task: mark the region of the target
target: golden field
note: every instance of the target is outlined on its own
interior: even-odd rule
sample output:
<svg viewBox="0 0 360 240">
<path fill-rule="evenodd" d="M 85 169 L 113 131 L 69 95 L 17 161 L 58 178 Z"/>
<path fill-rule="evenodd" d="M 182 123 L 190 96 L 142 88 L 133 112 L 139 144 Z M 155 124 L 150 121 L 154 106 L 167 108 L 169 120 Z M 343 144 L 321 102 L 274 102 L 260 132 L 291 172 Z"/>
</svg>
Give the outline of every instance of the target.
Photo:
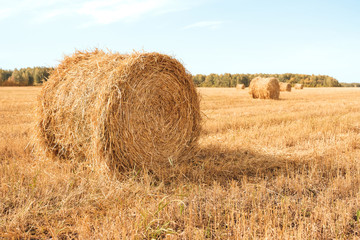
<svg viewBox="0 0 360 240">
<path fill-rule="evenodd" d="M 190 163 L 177 170 L 178 174 L 169 178 L 159 179 L 145 172 L 130 171 L 117 178 L 99 172 L 82 164 L 68 162 L 39 160 L 33 153 L 30 142 L 34 116 L 33 111 L 40 88 L 17 88 L 5 87 L 0 89 L 0 239 L 202 239 L 360 239 L 360 88 L 309 88 L 280 93 L 280 100 L 252 100 L 246 90 L 206 88 L 199 89 L 203 114 L 203 129 L 199 144 L 199 152 Z"/>
</svg>

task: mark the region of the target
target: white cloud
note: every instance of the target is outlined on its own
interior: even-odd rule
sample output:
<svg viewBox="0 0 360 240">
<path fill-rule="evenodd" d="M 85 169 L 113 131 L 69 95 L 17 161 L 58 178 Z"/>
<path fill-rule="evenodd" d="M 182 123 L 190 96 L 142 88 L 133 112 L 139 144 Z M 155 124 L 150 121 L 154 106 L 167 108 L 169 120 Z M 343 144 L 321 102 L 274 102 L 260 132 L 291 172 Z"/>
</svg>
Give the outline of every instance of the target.
<svg viewBox="0 0 360 240">
<path fill-rule="evenodd" d="M 88 21 L 85 25 L 108 24 L 120 21 L 127 21 L 137 19 L 146 15 L 157 15 L 177 11 L 181 11 L 187 9 L 204 2 L 206 0 L 93 0 L 89 1 L 85 0 L 14 0 L 1 3 L 2 7 L 0 11 L 0 20 L 18 15 L 22 15 L 27 14 L 31 19 L 29 20 L 39 23 L 48 21 L 56 17 L 80 16 L 84 16 L 84 21 Z"/>
<path fill-rule="evenodd" d="M 54 10 L 51 10 L 47 12 L 43 13 L 40 14 L 34 17 L 34 21 L 37 23 L 42 23 L 50 20 L 56 17 L 61 16 L 66 16 L 64 15 L 70 16 L 76 14 L 76 12 L 70 9 L 58 9 Z"/>
<path fill-rule="evenodd" d="M 50 18 L 51 13 L 60 9 L 63 9 L 62 6 L 71 6 L 74 1 L 68 0 L 16 0 L 12 1 L 0 2 L 0 4 L 9 14 L 3 14 L 3 10 L 0 10 L 0 19 L 3 19 L 13 17 L 17 17 L 19 20 L 19 16 L 23 16 L 25 15 L 30 16 L 30 21 L 34 19 L 36 20 L 44 18 Z"/>
<path fill-rule="evenodd" d="M 6 8 L 4 9 L 0 9 L 0 20 L 3 19 L 10 17 L 13 13 L 13 12 L 10 8 Z"/>
<path fill-rule="evenodd" d="M 223 21 L 200 21 L 202 22 L 197 22 L 184 27 L 184 29 L 199 28 L 209 28 L 214 29 L 218 28 L 222 23 L 223 25 Z"/>
<path fill-rule="evenodd" d="M 94 23 L 103 24 L 107 24 L 115 22 L 126 19 L 128 20 L 140 17 L 140 16 L 155 10 L 165 7 L 168 1 L 164 0 L 144 0 L 140 1 L 118 0 L 107 0 L 103 1 L 99 0 L 94 0 L 86 3 L 77 11 L 79 14 L 91 16 L 94 20 Z"/>
</svg>

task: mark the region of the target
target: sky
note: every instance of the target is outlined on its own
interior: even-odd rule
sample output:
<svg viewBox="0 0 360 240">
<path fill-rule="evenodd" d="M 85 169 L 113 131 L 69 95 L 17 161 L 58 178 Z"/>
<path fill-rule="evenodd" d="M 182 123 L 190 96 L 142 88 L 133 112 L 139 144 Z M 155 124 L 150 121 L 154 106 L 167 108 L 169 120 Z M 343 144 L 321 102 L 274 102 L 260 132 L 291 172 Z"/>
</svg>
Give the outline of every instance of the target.
<svg viewBox="0 0 360 240">
<path fill-rule="evenodd" d="M 360 82 L 360 0 L 354 0 L 168 0 L 14 0 L 0 0 L 0 69 L 10 69 L 39 66 L 54 67 L 67 55 L 71 54 L 76 50 L 88 50 L 99 48 L 124 53 L 135 51 L 158 52 L 174 56 L 181 61 L 192 74 L 229 73 L 292 73 L 329 75 L 343 82 Z"/>
</svg>

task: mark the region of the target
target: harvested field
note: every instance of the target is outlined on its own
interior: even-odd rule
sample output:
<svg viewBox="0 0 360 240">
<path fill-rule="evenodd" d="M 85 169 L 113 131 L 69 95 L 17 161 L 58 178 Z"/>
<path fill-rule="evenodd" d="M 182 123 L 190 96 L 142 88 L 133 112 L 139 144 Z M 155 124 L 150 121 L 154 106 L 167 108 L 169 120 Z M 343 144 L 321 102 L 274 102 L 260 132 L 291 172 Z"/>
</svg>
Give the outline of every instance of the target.
<svg viewBox="0 0 360 240">
<path fill-rule="evenodd" d="M 150 172 L 128 170 L 119 178 L 93 171 L 91 166 L 70 161 L 37 159 L 28 146 L 34 119 L 32 111 L 36 104 L 36 97 L 41 88 L 31 87 L 2 87 L 0 94 L 0 239 L 159 239 L 352 239 L 360 239 L 360 88 L 306 88 L 302 91 L 282 92 L 280 101 L 251 99 L 246 91 L 238 91 L 234 88 L 201 88 L 197 90 L 202 94 L 201 107 L 204 114 L 204 126 L 199 142 L 200 152 L 189 165 L 179 167 L 179 174 L 162 180 Z"/>
</svg>

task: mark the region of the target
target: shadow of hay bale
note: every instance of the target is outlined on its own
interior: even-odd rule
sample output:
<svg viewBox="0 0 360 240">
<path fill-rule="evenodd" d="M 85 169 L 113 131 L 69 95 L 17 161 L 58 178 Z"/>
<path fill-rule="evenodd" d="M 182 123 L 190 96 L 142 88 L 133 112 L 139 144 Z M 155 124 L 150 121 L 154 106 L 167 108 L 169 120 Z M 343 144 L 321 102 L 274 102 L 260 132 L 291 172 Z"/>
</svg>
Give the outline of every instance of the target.
<svg viewBox="0 0 360 240">
<path fill-rule="evenodd" d="M 322 156 L 308 156 L 304 158 L 291 158 L 272 155 L 241 148 L 235 149 L 227 149 L 216 146 L 208 146 L 200 149 L 196 157 L 188 164 L 177 169 L 176 181 L 187 181 L 193 183 L 213 184 L 215 182 L 225 185 L 234 180 L 241 181 L 245 178 L 257 181 L 260 179 L 270 179 L 282 175 L 292 176 L 296 174 L 306 175 L 311 174 L 317 174 L 320 179 L 331 179 L 339 175 L 344 176 L 358 168 L 357 161 L 351 163 L 339 161 L 334 158 L 332 153 Z M 164 181 L 168 180 L 170 178 L 164 178 Z"/>
<path fill-rule="evenodd" d="M 214 182 L 221 184 L 226 184 L 233 180 L 240 181 L 245 177 L 256 178 L 269 178 L 292 171 L 302 171 L 307 164 L 303 161 L 286 159 L 245 149 L 239 149 L 233 150 L 221 148 L 217 146 L 209 146 L 201 148 L 196 156 L 189 162 L 171 169 L 166 169 L 159 175 L 155 176 L 157 180 L 164 182 L 166 184 L 170 184 L 174 182 L 182 182 L 182 181 L 194 183 L 211 184 Z M 160 179 L 156 177 L 160 175 Z"/>
<path fill-rule="evenodd" d="M 279 158 L 269 155 L 265 155 L 252 151 L 244 149 L 229 150 L 211 146 L 201 149 L 195 162 L 201 168 L 194 172 L 194 179 L 201 179 L 205 182 L 212 181 L 216 181 L 222 183 L 227 182 L 230 180 L 239 180 L 246 176 L 260 177 L 273 176 L 288 170 L 294 163 L 286 159 Z"/>
</svg>

